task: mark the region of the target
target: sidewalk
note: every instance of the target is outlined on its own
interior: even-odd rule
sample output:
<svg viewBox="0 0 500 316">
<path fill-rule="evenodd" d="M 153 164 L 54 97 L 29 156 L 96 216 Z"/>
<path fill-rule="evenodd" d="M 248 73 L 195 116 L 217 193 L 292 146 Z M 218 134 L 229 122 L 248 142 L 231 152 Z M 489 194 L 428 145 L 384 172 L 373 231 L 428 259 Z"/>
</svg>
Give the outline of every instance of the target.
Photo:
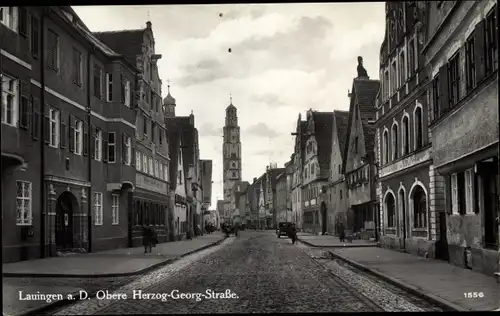
<svg viewBox="0 0 500 316">
<path fill-rule="evenodd" d="M 340 242 L 338 237 L 330 235 L 315 235 L 308 233 L 301 232 L 297 234 L 299 240 L 305 244 L 309 246 L 316 247 L 334 248 L 347 247 L 376 247 L 377 243 L 372 241 L 364 240 L 360 240 L 356 239 L 351 242 Z"/>
<path fill-rule="evenodd" d="M 153 250 L 152 254 L 144 255 L 144 247 L 128 248 L 85 254 L 77 254 L 66 257 L 49 258 L 13 263 L 3 264 L 3 315 L 36 315 L 41 313 L 47 308 L 54 308 L 68 303 L 67 295 L 72 294 L 75 299 L 79 297 L 79 290 L 84 290 L 90 295 L 99 290 L 112 290 L 131 281 L 134 275 L 142 274 L 159 266 L 167 264 L 179 258 L 220 243 L 226 238 L 222 233 L 218 232 L 188 240 L 158 244 Z M 42 300 L 20 300 L 20 291 L 23 295 L 36 293 L 49 294 L 63 294 L 63 300 L 55 299 L 49 302 Z"/>
<path fill-rule="evenodd" d="M 89 278 L 98 277 L 114 277 L 134 275 L 143 273 L 156 267 L 192 253 L 220 242 L 225 238 L 223 234 L 219 232 L 211 233 L 188 240 L 162 243 L 153 248 L 151 254 L 144 254 L 144 247 L 126 248 L 118 249 L 93 253 L 73 254 L 63 257 L 55 257 L 3 264 L 3 277 L 85 277 Z"/>
<path fill-rule="evenodd" d="M 332 255 L 357 267 L 380 277 L 391 283 L 404 288 L 415 294 L 457 311 L 491 311 L 500 307 L 500 286 L 493 277 L 457 267 L 443 261 L 424 258 L 383 248 L 373 247 L 369 248 L 348 248 L 331 250 Z M 484 293 L 484 298 L 466 298 L 464 293 Z"/>
</svg>

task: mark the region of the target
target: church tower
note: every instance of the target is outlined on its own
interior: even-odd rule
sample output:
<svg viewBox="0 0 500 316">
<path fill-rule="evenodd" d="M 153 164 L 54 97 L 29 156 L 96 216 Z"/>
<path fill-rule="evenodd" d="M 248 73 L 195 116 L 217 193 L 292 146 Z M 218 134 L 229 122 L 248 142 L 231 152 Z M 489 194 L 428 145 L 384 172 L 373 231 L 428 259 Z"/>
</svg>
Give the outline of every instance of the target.
<svg viewBox="0 0 500 316">
<path fill-rule="evenodd" d="M 230 104 L 226 109 L 225 125 L 223 131 L 223 179 L 224 201 L 230 201 L 232 193 L 231 191 L 235 183 L 241 180 L 241 152 L 240 131 L 240 127 L 238 126 L 237 109 L 232 103 L 232 96 L 230 99 Z"/>
</svg>

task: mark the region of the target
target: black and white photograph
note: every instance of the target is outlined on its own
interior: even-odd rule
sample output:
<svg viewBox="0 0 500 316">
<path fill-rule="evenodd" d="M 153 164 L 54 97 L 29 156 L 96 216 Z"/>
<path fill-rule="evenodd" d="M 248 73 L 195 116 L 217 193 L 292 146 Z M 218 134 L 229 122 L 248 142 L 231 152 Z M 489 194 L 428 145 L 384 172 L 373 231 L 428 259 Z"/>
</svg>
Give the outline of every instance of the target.
<svg viewBox="0 0 500 316">
<path fill-rule="evenodd" d="M 1 191 L 3 316 L 67 315 L 232 314 L 500 311 L 500 104 L 498 100 L 498 8 L 496 0 L 458 1 L 324 2 L 312 3 L 136 3 L 51 6 L 0 6 Z"/>
</svg>

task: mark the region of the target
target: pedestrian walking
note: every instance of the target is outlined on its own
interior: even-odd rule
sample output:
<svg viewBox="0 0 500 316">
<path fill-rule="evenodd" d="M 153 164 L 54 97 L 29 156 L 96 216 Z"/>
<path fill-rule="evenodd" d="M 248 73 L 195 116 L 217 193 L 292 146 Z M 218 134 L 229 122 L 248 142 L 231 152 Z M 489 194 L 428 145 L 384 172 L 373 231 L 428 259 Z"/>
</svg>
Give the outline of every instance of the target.
<svg viewBox="0 0 500 316">
<path fill-rule="evenodd" d="M 296 244 L 295 243 L 297 239 L 297 231 L 294 223 L 293 223 L 289 225 L 288 230 L 288 234 L 292 241 L 292 244 Z"/>
<path fill-rule="evenodd" d="M 341 242 L 345 242 L 345 230 L 344 226 L 342 222 L 339 222 L 338 226 L 339 234 L 339 241 Z"/>
<path fill-rule="evenodd" d="M 145 252 L 144 251 L 145 254 L 150 253 L 151 253 L 152 243 L 152 229 L 149 227 L 145 225 L 143 227 L 143 244 Z"/>
</svg>

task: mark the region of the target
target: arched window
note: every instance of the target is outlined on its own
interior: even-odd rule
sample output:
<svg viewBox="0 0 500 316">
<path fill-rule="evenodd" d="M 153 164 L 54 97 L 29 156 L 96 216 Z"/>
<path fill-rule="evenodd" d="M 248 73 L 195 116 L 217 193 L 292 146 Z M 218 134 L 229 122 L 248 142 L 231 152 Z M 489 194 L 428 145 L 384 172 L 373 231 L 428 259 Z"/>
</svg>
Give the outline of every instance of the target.
<svg viewBox="0 0 500 316">
<path fill-rule="evenodd" d="M 416 150 L 422 147 L 423 147 L 423 117 L 422 108 L 423 107 L 419 106 L 415 109 L 414 118 L 414 122 L 415 126 L 414 130 L 415 134 L 415 148 Z"/>
<path fill-rule="evenodd" d="M 386 206 L 387 222 L 387 227 L 391 228 L 395 227 L 395 216 L 396 212 L 395 207 L 395 199 L 393 194 L 392 193 L 388 193 L 386 197 L 385 206 Z"/>
<path fill-rule="evenodd" d="M 398 194 L 399 202 L 400 214 L 401 214 L 403 219 L 405 219 L 407 217 L 403 214 L 406 214 L 406 208 L 405 191 L 402 189 L 400 189 Z M 405 224 L 403 222 L 403 228 Z"/>
<path fill-rule="evenodd" d="M 427 228 L 427 203 L 425 191 L 424 192 L 423 188 L 419 185 L 415 187 L 413 194 L 413 224 L 414 228 Z"/>
<path fill-rule="evenodd" d="M 402 125 L 402 139 L 403 155 L 405 155 L 409 153 L 409 139 L 410 141 L 409 134 L 410 136 L 409 129 L 409 121 L 408 116 L 406 116 L 403 118 Z"/>
<path fill-rule="evenodd" d="M 393 124 L 392 129 L 392 136 L 391 134 L 392 142 L 392 159 L 394 160 L 398 158 L 398 148 L 399 150 L 398 141 L 398 126 L 397 124 Z"/>
<path fill-rule="evenodd" d="M 383 163 L 386 164 L 388 163 L 389 154 L 388 141 L 388 133 L 386 129 L 383 134 L 382 148 L 383 150 L 382 154 L 383 158 Z"/>
</svg>

